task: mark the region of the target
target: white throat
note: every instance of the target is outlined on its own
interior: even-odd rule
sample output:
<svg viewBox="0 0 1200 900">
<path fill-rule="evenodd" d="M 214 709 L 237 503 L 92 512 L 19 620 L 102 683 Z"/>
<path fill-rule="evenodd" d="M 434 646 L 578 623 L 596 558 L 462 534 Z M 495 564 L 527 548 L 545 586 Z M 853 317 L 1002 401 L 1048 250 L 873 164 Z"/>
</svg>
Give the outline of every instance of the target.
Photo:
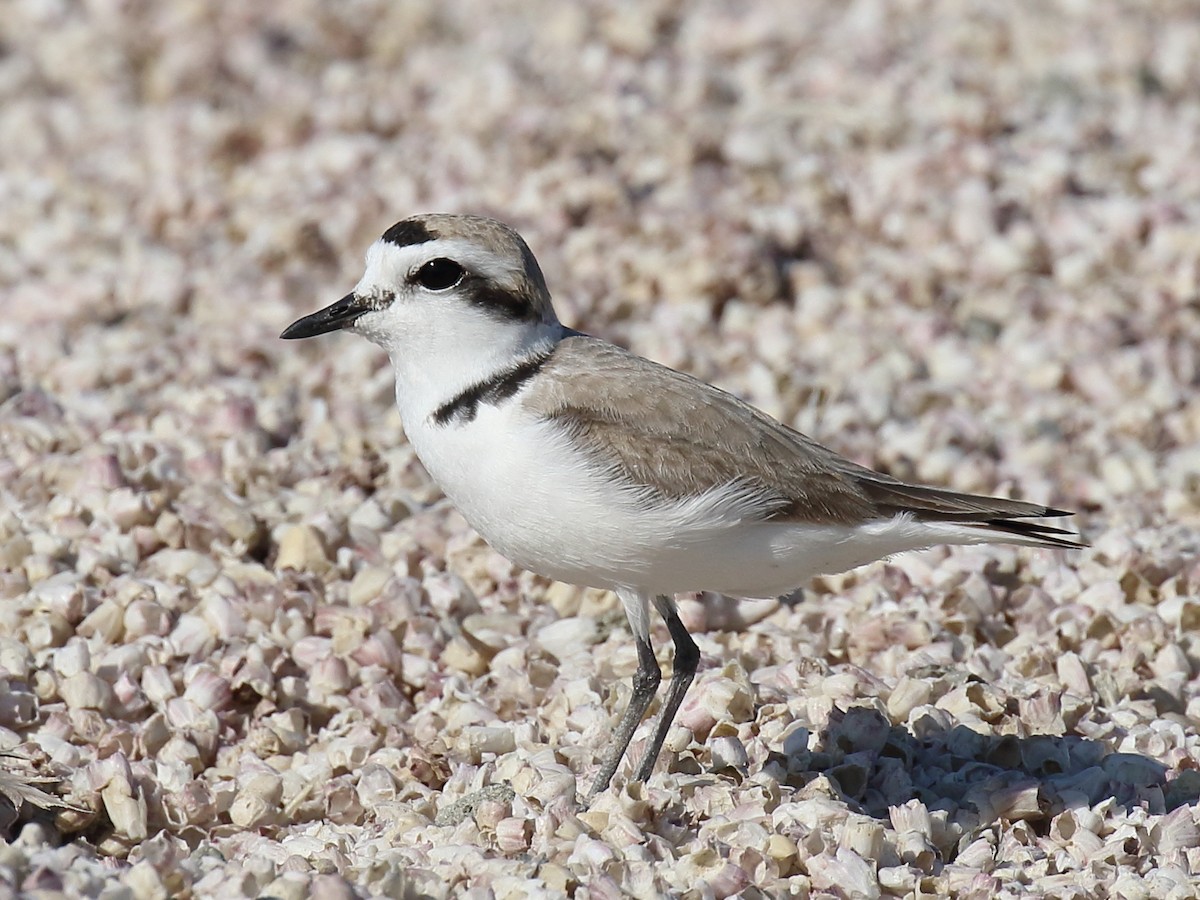
<svg viewBox="0 0 1200 900">
<path fill-rule="evenodd" d="M 550 349 L 570 332 L 559 323 L 499 323 L 468 309 L 462 309 L 455 322 L 448 322 L 445 315 L 430 318 L 427 328 L 416 327 L 401 335 L 389 335 L 378 341 L 388 353 L 395 373 L 397 406 L 406 429 L 428 418 L 438 409 L 465 390 L 488 380 L 521 362 Z"/>
</svg>

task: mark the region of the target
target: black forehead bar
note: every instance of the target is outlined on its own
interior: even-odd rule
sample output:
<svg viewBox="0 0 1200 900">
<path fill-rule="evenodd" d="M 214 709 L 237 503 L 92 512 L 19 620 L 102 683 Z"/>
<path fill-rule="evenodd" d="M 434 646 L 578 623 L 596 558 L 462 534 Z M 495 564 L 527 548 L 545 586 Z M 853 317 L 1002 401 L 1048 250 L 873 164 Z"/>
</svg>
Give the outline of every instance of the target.
<svg viewBox="0 0 1200 900">
<path fill-rule="evenodd" d="M 395 224 L 382 234 L 382 240 L 401 247 L 419 244 L 434 240 L 439 236 L 420 220 L 406 219 Z"/>
</svg>

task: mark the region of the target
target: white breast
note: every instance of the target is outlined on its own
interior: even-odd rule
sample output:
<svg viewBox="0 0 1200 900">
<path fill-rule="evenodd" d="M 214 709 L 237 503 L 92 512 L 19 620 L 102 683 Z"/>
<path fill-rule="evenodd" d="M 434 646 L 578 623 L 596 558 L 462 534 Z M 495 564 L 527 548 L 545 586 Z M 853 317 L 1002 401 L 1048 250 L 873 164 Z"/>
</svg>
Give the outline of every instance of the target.
<svg viewBox="0 0 1200 900">
<path fill-rule="evenodd" d="M 572 445 L 559 427 L 526 415 L 518 402 L 480 406 L 474 421 L 440 426 L 424 421 L 409 429 L 409 438 L 427 470 L 468 521 L 495 549 L 521 567 L 562 581 L 606 588 L 640 583 L 652 561 L 646 547 L 663 542 L 669 523 L 641 508 L 633 492 L 620 489 Z"/>
</svg>

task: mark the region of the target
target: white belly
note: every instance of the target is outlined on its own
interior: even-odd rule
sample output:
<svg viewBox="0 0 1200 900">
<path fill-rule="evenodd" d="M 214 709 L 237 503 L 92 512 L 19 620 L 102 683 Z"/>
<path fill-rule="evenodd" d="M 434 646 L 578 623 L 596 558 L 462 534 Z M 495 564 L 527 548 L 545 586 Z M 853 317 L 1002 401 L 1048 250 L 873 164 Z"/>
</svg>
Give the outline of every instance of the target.
<svg viewBox="0 0 1200 900">
<path fill-rule="evenodd" d="M 709 590 L 744 597 L 776 597 L 804 584 L 815 574 L 838 572 L 899 552 L 957 540 L 901 516 L 856 527 L 804 525 L 761 520 L 757 499 L 746 491 L 726 488 L 686 501 L 651 506 L 634 490 L 621 488 L 573 445 L 559 427 L 524 415 L 518 403 L 498 406 L 481 405 L 474 421 L 440 427 L 422 421 L 409 430 L 409 438 L 423 464 L 470 524 L 499 552 L 517 565 L 556 580 L 606 589 L 625 588 L 664 594 Z"/>
<path fill-rule="evenodd" d="M 499 552 L 521 567 L 558 580 L 595 587 L 638 586 L 653 566 L 648 544 L 662 543 L 662 527 L 642 510 L 635 497 L 616 488 L 572 447 L 558 428 L 522 415 L 518 403 L 499 406 L 480 405 L 476 418 L 470 423 L 440 427 L 423 423 L 409 431 L 409 438 L 426 469 L 470 524 Z"/>
</svg>

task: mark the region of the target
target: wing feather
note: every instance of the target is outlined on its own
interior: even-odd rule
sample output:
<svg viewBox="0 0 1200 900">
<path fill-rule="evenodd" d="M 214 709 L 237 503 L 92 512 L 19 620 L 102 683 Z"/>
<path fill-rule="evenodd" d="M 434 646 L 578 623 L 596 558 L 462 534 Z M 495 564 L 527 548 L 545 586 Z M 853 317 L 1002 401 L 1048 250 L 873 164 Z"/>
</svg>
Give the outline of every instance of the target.
<svg viewBox="0 0 1200 900">
<path fill-rule="evenodd" d="M 671 499 L 684 499 L 732 483 L 752 483 L 764 491 L 764 516 L 774 519 L 825 525 L 850 525 L 906 513 L 919 520 L 975 524 L 1052 545 L 1068 545 L 1061 530 L 1010 519 L 1069 515 L 1063 511 L 1021 501 L 967 494 L 906 483 L 858 465 L 762 413 L 725 391 L 602 341 L 577 334 L 560 341 L 540 377 L 532 382 L 524 401 L 539 414 L 562 424 L 581 445 L 606 463 L 618 467 L 631 482 Z"/>
</svg>

